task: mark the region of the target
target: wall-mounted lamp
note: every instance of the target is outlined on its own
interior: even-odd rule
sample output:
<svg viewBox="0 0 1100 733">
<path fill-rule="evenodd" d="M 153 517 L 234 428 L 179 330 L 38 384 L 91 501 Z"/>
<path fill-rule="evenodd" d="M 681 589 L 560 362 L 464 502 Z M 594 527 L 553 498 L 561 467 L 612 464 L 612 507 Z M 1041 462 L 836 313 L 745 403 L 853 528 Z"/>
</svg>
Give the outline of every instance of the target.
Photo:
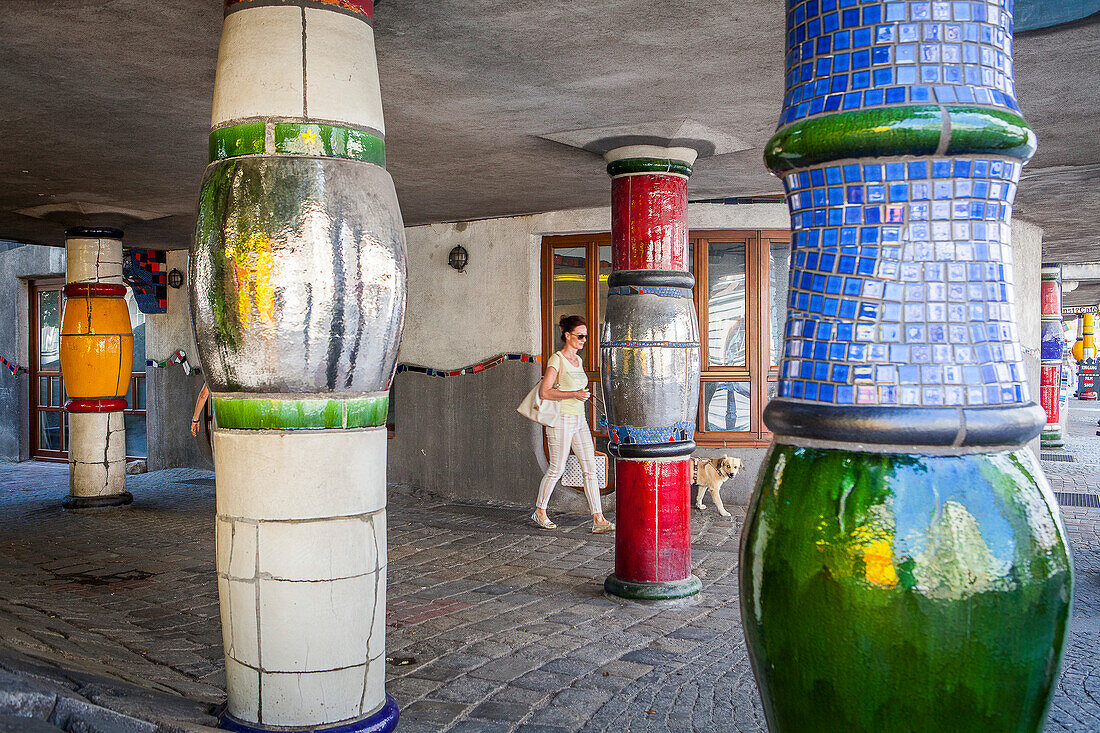
<svg viewBox="0 0 1100 733">
<path fill-rule="evenodd" d="M 184 277 L 182 272 L 178 269 L 173 268 L 168 274 L 167 279 L 167 284 L 174 289 L 178 289 L 182 286 Z"/>
<path fill-rule="evenodd" d="M 468 251 L 460 245 L 456 245 L 450 252 L 448 258 L 448 265 L 462 273 L 468 261 Z"/>
</svg>

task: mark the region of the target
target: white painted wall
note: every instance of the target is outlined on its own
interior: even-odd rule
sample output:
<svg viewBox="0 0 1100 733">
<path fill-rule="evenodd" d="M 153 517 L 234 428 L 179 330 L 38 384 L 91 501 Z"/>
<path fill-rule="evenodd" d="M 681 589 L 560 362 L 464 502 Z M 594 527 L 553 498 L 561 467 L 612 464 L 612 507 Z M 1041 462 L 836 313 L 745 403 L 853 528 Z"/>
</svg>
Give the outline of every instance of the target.
<svg viewBox="0 0 1100 733">
<path fill-rule="evenodd" d="M 1012 223 L 1012 243 L 1015 302 L 1019 339 L 1024 352 L 1024 363 L 1027 371 L 1032 400 L 1039 403 L 1040 364 L 1039 351 L 1041 336 L 1040 291 L 1043 230 L 1040 227 L 1015 217 Z M 1029 445 L 1038 457 L 1039 451 L 1039 441 L 1037 437 Z"/>
<path fill-rule="evenodd" d="M 610 232 L 610 206 L 452 224 L 437 224 L 408 228 L 408 308 L 399 358 L 401 362 L 445 369 L 464 367 L 504 352 L 541 353 L 540 257 L 542 236 Z M 693 231 L 708 229 L 789 229 L 789 216 L 786 204 L 750 204 L 746 205 L 689 204 L 688 223 Z M 462 274 L 447 265 L 450 250 L 459 243 L 469 252 L 469 263 Z"/>
</svg>

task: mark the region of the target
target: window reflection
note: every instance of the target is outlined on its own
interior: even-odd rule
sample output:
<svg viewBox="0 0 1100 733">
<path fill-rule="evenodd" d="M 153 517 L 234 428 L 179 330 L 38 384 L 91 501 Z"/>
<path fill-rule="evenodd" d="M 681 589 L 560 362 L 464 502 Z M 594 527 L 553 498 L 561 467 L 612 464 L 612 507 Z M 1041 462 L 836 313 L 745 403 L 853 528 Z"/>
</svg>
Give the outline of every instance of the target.
<svg viewBox="0 0 1100 733">
<path fill-rule="evenodd" d="M 599 338 L 602 333 L 605 317 L 608 294 L 608 279 L 612 271 L 612 266 L 611 262 L 612 254 L 610 245 L 600 245 L 598 249 L 599 263 L 599 272 L 598 291 L 599 303 L 597 328 L 589 329 L 590 339 L 594 342 L 587 347 L 591 352 L 595 364 L 599 364 Z"/>
<path fill-rule="evenodd" d="M 746 362 L 746 330 L 745 326 L 746 306 L 745 245 L 740 243 L 711 243 L 708 248 L 708 325 L 708 362 L 710 366 L 744 366 Z"/>
<path fill-rule="evenodd" d="M 562 315 L 586 315 L 586 247 L 564 247 L 553 249 L 553 297 L 552 320 L 548 327 L 552 328 L 554 351 L 561 347 L 561 339 L 557 325 Z"/>
<path fill-rule="evenodd" d="M 55 290 L 39 292 L 39 370 L 45 370 L 56 371 L 60 370 L 59 351 L 60 325 L 60 290 Z"/>
<path fill-rule="evenodd" d="M 782 354 L 783 344 L 783 330 L 785 326 L 790 268 L 789 264 L 791 248 L 789 243 L 778 243 L 772 242 L 770 249 L 770 343 L 771 365 L 778 365 Z"/>
<path fill-rule="evenodd" d="M 750 384 L 746 382 L 703 382 L 703 389 L 706 420 L 705 431 L 723 431 L 746 432 L 750 430 Z"/>
</svg>

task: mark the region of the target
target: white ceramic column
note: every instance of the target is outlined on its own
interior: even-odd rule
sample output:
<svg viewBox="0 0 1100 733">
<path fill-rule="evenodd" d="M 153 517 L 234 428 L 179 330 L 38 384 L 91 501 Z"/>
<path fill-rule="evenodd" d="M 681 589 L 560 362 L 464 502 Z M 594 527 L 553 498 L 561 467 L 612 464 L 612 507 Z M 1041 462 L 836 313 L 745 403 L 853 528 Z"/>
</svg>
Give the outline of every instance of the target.
<svg viewBox="0 0 1100 733">
<path fill-rule="evenodd" d="M 217 545 L 222 621 L 229 695 L 228 714 L 236 719 L 271 726 L 302 727 L 305 722 L 330 723 L 358 718 L 380 710 L 385 704 L 386 493 L 385 489 L 386 431 L 384 427 L 344 431 L 273 431 L 219 430 L 216 435 L 217 493 Z"/>
<path fill-rule="evenodd" d="M 190 277 L 195 334 L 216 414 L 217 556 L 228 700 L 221 727 L 239 731 L 391 731 L 399 713 L 385 690 L 386 524 L 386 409 L 403 319 L 405 299 L 405 241 L 396 194 L 385 164 L 384 128 L 373 37 L 371 0 L 230 0 L 227 4 L 215 83 L 209 166 L 203 183 Z"/>
</svg>

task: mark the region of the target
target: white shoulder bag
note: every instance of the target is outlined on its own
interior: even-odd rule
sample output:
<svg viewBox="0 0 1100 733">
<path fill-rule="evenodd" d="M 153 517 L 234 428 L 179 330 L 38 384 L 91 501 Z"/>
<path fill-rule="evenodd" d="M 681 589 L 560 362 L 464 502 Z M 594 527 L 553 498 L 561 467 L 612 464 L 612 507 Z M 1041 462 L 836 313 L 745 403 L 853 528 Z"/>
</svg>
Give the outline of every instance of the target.
<svg viewBox="0 0 1100 733">
<path fill-rule="evenodd" d="M 517 408 L 517 412 L 529 419 L 548 427 L 553 427 L 557 425 L 560 418 L 561 402 L 557 400 L 543 400 L 539 395 L 542 380 L 540 379 L 525 397 Z"/>
</svg>

